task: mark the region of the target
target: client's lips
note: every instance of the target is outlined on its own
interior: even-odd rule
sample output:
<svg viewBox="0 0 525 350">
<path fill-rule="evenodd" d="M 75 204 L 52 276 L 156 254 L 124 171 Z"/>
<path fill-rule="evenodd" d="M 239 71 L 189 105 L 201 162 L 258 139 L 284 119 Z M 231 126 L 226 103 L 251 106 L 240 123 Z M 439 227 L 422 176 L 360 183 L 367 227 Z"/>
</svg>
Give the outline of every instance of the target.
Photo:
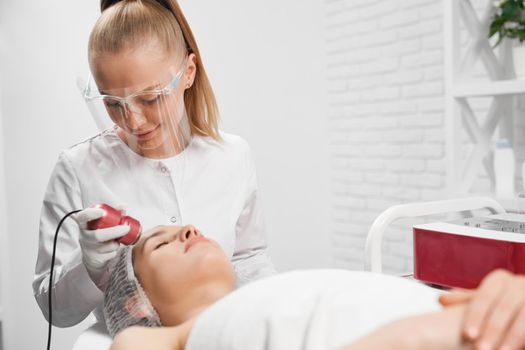
<svg viewBox="0 0 525 350">
<path fill-rule="evenodd" d="M 185 253 L 194 245 L 201 242 L 209 242 L 209 240 L 203 236 L 194 236 L 187 242 L 186 242 L 184 250 Z"/>
</svg>

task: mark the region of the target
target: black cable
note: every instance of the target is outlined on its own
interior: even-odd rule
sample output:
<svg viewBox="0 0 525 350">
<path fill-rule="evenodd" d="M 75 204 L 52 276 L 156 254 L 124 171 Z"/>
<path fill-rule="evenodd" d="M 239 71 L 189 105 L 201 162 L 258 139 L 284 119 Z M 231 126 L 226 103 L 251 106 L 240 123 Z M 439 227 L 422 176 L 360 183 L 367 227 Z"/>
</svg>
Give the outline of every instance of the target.
<svg viewBox="0 0 525 350">
<path fill-rule="evenodd" d="M 82 210 L 74 210 L 65 215 L 61 220 L 58 225 L 55 233 L 53 245 L 52 258 L 51 264 L 49 281 L 48 298 L 48 309 L 49 307 L 48 316 L 48 335 L 47 350 L 50 350 L 51 341 L 52 323 L 52 298 L 53 276 L 55 261 L 56 250 L 58 235 L 58 233 L 62 224 L 66 218 L 73 214 L 80 212 Z"/>
</svg>

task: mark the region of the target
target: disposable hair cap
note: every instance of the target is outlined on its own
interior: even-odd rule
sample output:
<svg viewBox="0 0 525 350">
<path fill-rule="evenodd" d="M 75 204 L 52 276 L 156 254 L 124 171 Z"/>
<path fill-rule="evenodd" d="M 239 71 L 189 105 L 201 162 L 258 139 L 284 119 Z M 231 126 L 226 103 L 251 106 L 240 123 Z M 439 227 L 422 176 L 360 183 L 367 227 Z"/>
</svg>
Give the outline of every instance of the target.
<svg viewBox="0 0 525 350">
<path fill-rule="evenodd" d="M 117 257 L 116 262 L 110 276 L 110 279 L 105 292 L 103 311 L 109 334 L 113 337 L 119 332 L 125 328 L 133 326 L 158 327 L 162 326 L 158 314 L 153 307 L 134 273 L 132 261 L 132 247 L 127 246 L 121 248 Z"/>
</svg>

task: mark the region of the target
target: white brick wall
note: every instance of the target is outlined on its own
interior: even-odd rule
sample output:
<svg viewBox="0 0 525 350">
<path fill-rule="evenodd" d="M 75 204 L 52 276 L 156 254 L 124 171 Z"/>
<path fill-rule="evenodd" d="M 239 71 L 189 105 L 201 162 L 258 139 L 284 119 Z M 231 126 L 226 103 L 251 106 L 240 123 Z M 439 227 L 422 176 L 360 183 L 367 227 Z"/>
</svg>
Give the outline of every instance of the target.
<svg viewBox="0 0 525 350">
<path fill-rule="evenodd" d="M 390 206 L 406 202 L 442 199 L 445 187 L 445 145 L 443 64 L 442 1 L 432 0 L 379 0 L 374 2 L 357 0 L 325 0 L 327 69 L 329 96 L 329 121 L 332 176 L 331 180 L 334 262 L 337 267 L 362 269 L 364 261 L 364 245 L 367 232 L 376 216 Z M 405 220 L 396 224 L 387 232 L 383 248 L 383 264 L 388 273 L 412 272 L 411 227 L 418 221 Z M 517 157 L 517 176 L 521 171 L 521 163 L 525 158 L 525 123 L 518 117 L 516 122 L 515 149 Z M 492 189 L 487 175 L 481 172 L 473 187 L 475 192 L 487 192 Z M 479 99 L 471 102 L 473 110 L 483 116 L 489 105 L 490 99 Z M 473 78 L 485 78 L 482 65 L 478 62 L 469 75 Z M 472 147 L 470 141 L 464 132 L 464 148 L 461 154 L 465 160 Z M 476 8 L 483 9 L 487 0 L 472 0 Z M 467 37 L 463 31 L 460 38 L 465 43 Z M 519 100 L 522 113 L 525 102 Z"/>
<path fill-rule="evenodd" d="M 329 113 L 332 177 L 332 209 L 334 258 L 336 267 L 362 269 L 366 233 L 377 215 L 390 206 L 409 201 L 430 200 L 438 197 L 445 185 L 444 129 L 442 9 L 441 0 L 381 0 L 372 2 L 351 0 L 326 0 L 326 47 L 328 63 Z M 411 270 L 411 238 L 410 223 L 403 222 L 396 225 L 389 231 L 383 248 L 384 267 L 389 271 L 398 273 Z"/>
</svg>

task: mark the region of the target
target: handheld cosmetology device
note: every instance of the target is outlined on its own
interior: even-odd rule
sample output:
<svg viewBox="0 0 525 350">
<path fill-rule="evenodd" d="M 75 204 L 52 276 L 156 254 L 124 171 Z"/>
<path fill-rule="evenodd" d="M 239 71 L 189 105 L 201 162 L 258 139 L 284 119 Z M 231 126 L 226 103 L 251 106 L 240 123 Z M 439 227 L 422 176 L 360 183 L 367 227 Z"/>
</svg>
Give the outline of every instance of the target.
<svg viewBox="0 0 525 350">
<path fill-rule="evenodd" d="M 414 278 L 424 282 L 447 287 L 476 288 L 487 274 L 495 269 L 502 268 L 518 274 L 525 274 L 525 215 L 507 213 L 482 217 L 476 217 L 452 221 L 418 225 L 413 227 L 414 269 Z"/>
<path fill-rule="evenodd" d="M 129 232 L 124 236 L 116 241 L 125 245 L 131 245 L 136 243 L 140 237 L 141 233 L 141 226 L 139 221 L 129 216 L 123 216 L 122 212 L 106 204 L 98 204 L 92 207 L 100 208 L 104 210 L 103 216 L 98 219 L 87 222 L 88 229 L 92 230 L 112 227 L 118 225 L 126 225 L 130 226 Z M 58 234 L 61 227 L 66 218 L 82 210 L 75 210 L 68 213 L 62 218 L 57 227 L 54 238 L 52 255 L 50 271 L 48 301 L 49 308 L 48 329 L 48 336 L 47 349 L 50 350 L 52 323 L 52 291 L 55 259 Z"/>
<path fill-rule="evenodd" d="M 130 228 L 129 233 L 117 240 L 120 243 L 126 245 L 131 245 L 136 243 L 140 237 L 141 233 L 141 226 L 139 221 L 129 216 L 123 216 L 120 211 L 106 204 L 99 204 L 92 207 L 103 209 L 105 213 L 101 218 L 90 221 L 87 223 L 89 229 L 92 230 L 111 227 L 119 225 L 128 225 Z"/>
</svg>

